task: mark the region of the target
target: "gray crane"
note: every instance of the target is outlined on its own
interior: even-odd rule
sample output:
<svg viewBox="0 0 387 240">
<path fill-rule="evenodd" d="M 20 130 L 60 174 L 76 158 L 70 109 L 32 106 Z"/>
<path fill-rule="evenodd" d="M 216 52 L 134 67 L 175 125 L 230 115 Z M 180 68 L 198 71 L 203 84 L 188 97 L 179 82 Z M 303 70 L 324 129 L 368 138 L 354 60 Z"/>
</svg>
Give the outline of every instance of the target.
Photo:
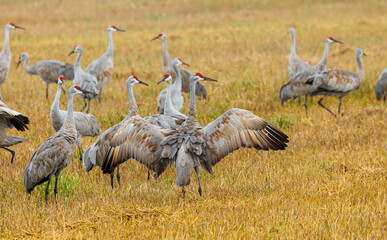
<svg viewBox="0 0 387 240">
<path fill-rule="evenodd" d="M 188 118 L 177 130 L 168 130 L 149 124 L 142 119 L 133 117 L 131 122 L 111 139 L 109 151 L 104 161 L 102 169 L 107 173 L 114 171 L 114 167 L 131 158 L 133 158 L 155 172 L 155 177 L 157 177 L 169 166 L 175 164 L 176 170 L 176 184 L 183 188 L 184 194 L 184 187 L 190 184 L 190 176 L 193 169 L 195 169 L 199 183 L 199 194 L 202 194 L 200 179 L 200 165 L 208 172 L 212 174 L 212 167 L 231 152 L 243 147 L 260 149 L 265 150 L 284 150 L 289 137 L 263 119 L 258 117 L 251 112 L 243 109 L 238 109 L 234 108 L 227 111 L 217 119 L 203 128 L 198 123 L 196 116 L 195 93 L 195 86 L 198 81 L 216 81 L 216 80 L 206 77 L 199 73 L 194 73 L 190 79 L 190 104 Z"/>
<path fill-rule="evenodd" d="M 17 68 L 23 60 L 24 62 L 24 70 L 28 73 L 34 75 L 39 75 L 46 84 L 46 99 L 48 99 L 48 87 L 50 83 L 56 83 L 59 76 L 63 75 L 68 80 L 74 80 L 74 70 L 72 65 L 68 63 L 64 63 L 59 61 L 53 60 L 42 60 L 37 62 L 32 66 L 28 67 L 29 57 L 27 53 L 22 53 L 19 58 L 19 63 L 18 61 Z"/>
<path fill-rule="evenodd" d="M 78 85 L 83 89 L 90 93 L 86 94 L 81 95 L 84 102 L 84 105 L 81 111 L 83 111 L 86 107 L 87 105 L 87 111 L 86 109 L 87 114 L 89 112 L 90 104 L 90 100 L 96 98 L 97 95 L 98 97 L 98 85 L 96 77 L 91 74 L 88 73 L 83 71 L 81 67 L 80 59 L 82 55 L 83 51 L 83 49 L 81 45 L 76 45 L 74 49 L 69 54 L 69 56 L 74 53 L 76 52 L 78 53 L 75 61 L 74 68 L 74 73 L 75 77 L 73 83 L 74 85 Z M 88 101 L 88 103 L 86 103 L 86 98 Z"/>
<path fill-rule="evenodd" d="M 324 95 L 318 102 L 319 105 L 335 116 L 337 116 L 334 113 L 322 104 L 322 100 L 327 96 L 335 96 L 339 98 L 338 114 L 340 114 L 340 110 L 342 101 L 345 96 L 351 92 L 360 88 L 364 84 L 365 80 L 365 72 L 361 58 L 362 55 L 367 56 L 360 47 L 356 51 L 356 57 L 358 65 L 358 71 L 357 73 L 336 69 L 332 69 L 316 74 L 309 79 L 306 83 L 312 85 L 314 89 L 311 95 Z"/>
<path fill-rule="evenodd" d="M 168 52 L 167 45 L 167 37 L 165 33 L 161 33 L 154 37 L 151 41 L 158 39 L 162 40 L 163 62 L 163 72 L 166 73 L 170 73 L 174 79 L 176 79 L 175 72 L 174 68 L 173 67 L 172 61 Z M 184 68 L 180 67 L 179 67 L 182 78 L 182 91 L 185 92 L 189 93 L 190 92 L 189 85 L 189 79 L 192 74 L 191 72 Z M 206 99 L 207 95 L 205 87 L 201 84 L 197 82 L 196 90 L 195 94 L 200 97 Z"/>
<path fill-rule="evenodd" d="M 30 161 L 25 170 L 23 176 L 23 181 L 26 192 L 31 193 L 36 186 L 48 181 L 45 192 L 45 199 L 46 203 L 49 192 L 49 187 L 51 179 L 55 174 L 55 184 L 54 193 L 56 199 L 58 179 L 61 173 L 67 166 L 74 153 L 75 146 L 77 135 L 73 114 L 73 100 L 75 95 L 84 94 L 88 91 L 83 90 L 78 86 L 72 86 L 68 92 L 68 98 L 66 118 L 62 128 L 43 143 L 33 154 Z"/>
<path fill-rule="evenodd" d="M 28 118 L 24 115 L 20 113 L 9 108 L 5 103 L 0 100 L 0 147 L 8 151 L 12 154 L 11 163 L 13 163 L 15 152 L 7 147 L 8 147 L 24 142 L 29 141 L 26 139 L 21 137 L 15 136 L 7 136 L 7 128 L 15 128 L 19 131 L 24 131 L 28 129 L 28 125 L 30 122 Z"/>
<path fill-rule="evenodd" d="M 288 99 L 292 98 L 293 100 L 298 97 L 305 95 L 305 101 L 304 105 L 306 113 L 307 111 L 307 100 L 308 96 L 314 91 L 313 87 L 305 83 L 312 76 L 326 70 L 327 59 L 328 57 L 329 47 L 331 43 L 339 43 L 343 44 L 341 41 L 337 40 L 332 37 L 328 37 L 325 41 L 325 46 L 323 55 L 320 61 L 315 65 L 311 67 L 305 68 L 297 73 L 293 74 L 292 78 L 290 78 L 288 83 L 282 86 L 280 90 L 280 94 L 281 104 Z"/>
<path fill-rule="evenodd" d="M 107 30 L 108 34 L 109 44 L 107 51 L 98 59 L 89 64 L 85 71 L 85 72 L 90 74 L 96 77 L 98 85 L 99 95 L 99 100 L 102 92 L 102 89 L 110 80 L 112 76 L 113 70 L 113 35 L 112 33 L 116 31 L 125 32 L 125 30 L 120 29 L 113 25 L 109 26 Z"/>
<path fill-rule="evenodd" d="M 8 76 L 10 66 L 11 58 L 11 54 L 9 42 L 9 31 L 12 29 L 20 29 L 25 30 L 25 29 L 12 23 L 9 23 L 5 25 L 5 37 L 3 47 L 1 52 L 0 53 L 0 88 L 7 78 Z M 0 90 L 0 100 L 3 100 L 2 95 Z"/>
<path fill-rule="evenodd" d="M 172 103 L 174 107 L 176 110 L 180 110 L 182 108 L 184 101 L 184 99 L 181 92 L 182 88 L 181 81 L 181 76 L 178 65 L 183 64 L 188 65 L 179 58 L 175 58 L 172 62 L 176 78 L 174 83 L 172 84 L 171 89 L 171 97 Z M 164 114 L 164 110 L 166 97 L 167 93 L 167 87 L 160 92 L 158 99 L 158 111 L 160 114 Z"/>
<path fill-rule="evenodd" d="M 97 136 L 102 132 L 98 124 L 97 120 L 94 115 L 90 114 L 86 114 L 81 112 L 73 111 L 74 121 L 75 121 L 75 125 L 77 132 L 77 137 L 76 142 L 78 147 L 81 163 L 82 161 L 82 157 L 81 138 L 88 136 L 93 137 Z M 55 98 L 51 108 L 50 115 L 52 125 L 56 132 L 60 130 L 65 120 L 66 116 L 66 111 L 60 110 L 59 105 L 60 101 L 62 84 L 65 84 L 65 76 L 60 76 L 57 81 L 58 86 Z"/>
<path fill-rule="evenodd" d="M 387 67 L 381 74 L 377 83 L 374 89 L 377 100 L 379 100 L 383 98 L 383 104 L 385 103 L 387 95 Z"/>
<path fill-rule="evenodd" d="M 163 114 L 165 115 L 183 119 L 185 120 L 187 117 L 187 116 L 178 111 L 173 105 L 172 100 L 172 93 L 173 83 L 171 75 L 169 73 L 165 73 L 163 77 L 157 84 L 159 84 L 164 81 L 167 82 L 167 91 L 165 101 L 164 109 Z"/>
<path fill-rule="evenodd" d="M 139 117 L 138 109 L 133 93 L 133 86 L 138 83 L 148 85 L 140 80 L 135 76 L 130 76 L 126 82 L 129 100 L 129 108 L 127 116 L 119 123 L 113 126 L 101 134 L 98 138 L 95 143 L 85 150 L 83 157 L 83 161 L 87 172 L 91 170 L 95 166 L 99 166 L 101 167 L 108 149 L 110 145 L 111 138 L 125 126 L 130 122 L 132 117 Z M 158 126 L 162 128 L 170 129 L 174 128 L 175 129 L 179 127 L 183 120 L 163 115 L 151 115 L 143 118 L 145 122 Z M 117 164 L 117 175 L 116 175 L 118 183 L 120 184 L 119 166 Z M 110 173 L 111 179 L 111 186 L 113 187 L 114 170 Z M 148 172 L 148 180 L 149 178 L 149 170 Z"/>
<path fill-rule="evenodd" d="M 290 28 L 291 40 L 291 45 L 289 59 L 288 72 L 289 80 L 292 79 L 293 79 L 294 75 L 302 71 L 310 68 L 310 64 L 302 60 L 297 56 L 296 51 L 295 28 Z"/>
</svg>

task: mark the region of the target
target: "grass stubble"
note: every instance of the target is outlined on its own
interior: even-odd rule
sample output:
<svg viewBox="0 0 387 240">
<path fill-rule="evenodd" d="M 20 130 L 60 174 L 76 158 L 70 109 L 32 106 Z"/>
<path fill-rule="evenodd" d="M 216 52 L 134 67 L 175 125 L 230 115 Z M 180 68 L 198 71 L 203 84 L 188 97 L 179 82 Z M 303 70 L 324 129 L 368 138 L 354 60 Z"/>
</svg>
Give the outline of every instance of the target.
<svg viewBox="0 0 387 240">
<path fill-rule="evenodd" d="M 17 153 L 14 164 L 10 164 L 10 153 L 0 150 L 0 238 L 166 238 L 231 239 L 252 238 L 385 239 L 387 234 L 386 194 L 387 178 L 386 156 L 387 148 L 386 107 L 375 100 L 373 88 L 381 72 L 387 65 L 387 17 L 383 11 L 387 6 L 383 1 L 280 1 L 130 1 L 8 1 L 1 2 L 1 23 L 13 22 L 27 28 L 27 31 L 11 31 L 12 62 L 10 74 L 2 89 L 5 102 L 12 108 L 31 117 L 30 131 L 21 133 L 11 130 L 8 134 L 27 137 L 30 141 L 11 148 Z M 169 169 L 157 180 L 148 181 L 146 168 L 132 160 L 121 166 L 121 186 L 111 189 L 108 176 L 95 169 L 88 173 L 79 167 L 78 151 L 61 177 L 57 202 L 51 194 L 47 205 L 44 201 L 44 185 L 38 187 L 29 195 L 24 192 L 22 174 L 32 154 L 54 131 L 50 124 L 49 112 L 57 87 L 51 84 L 49 100 L 44 97 L 45 86 L 39 77 L 29 75 L 16 67 L 17 56 L 24 51 L 30 54 L 30 64 L 42 59 L 55 59 L 72 63 L 76 59 L 67 56 L 75 44 L 81 44 L 85 49 L 82 59 L 83 69 L 107 49 L 106 27 L 111 24 L 126 29 L 127 33 L 114 33 L 114 77 L 104 89 L 102 102 L 92 101 L 91 111 L 97 118 L 103 131 L 115 124 L 126 115 L 128 103 L 124 82 L 131 73 L 149 83 L 151 87 L 135 86 L 135 94 L 142 116 L 156 113 L 158 92 L 165 87 L 154 84 L 162 77 L 160 41 L 150 42 L 151 38 L 163 30 L 167 35 L 170 54 L 181 58 L 191 65 L 188 69 L 218 79 L 219 83 L 205 83 L 210 98 L 198 102 L 197 110 L 201 125 L 208 123 L 231 107 L 248 109 L 279 127 L 290 136 L 289 148 L 280 152 L 267 152 L 243 149 L 231 154 L 215 167 L 213 175 L 202 172 L 203 198 L 197 192 L 197 182 L 193 175 L 184 200 L 180 188 L 176 186 L 174 169 Z M 343 101 L 343 115 L 335 118 L 318 106 L 314 97 L 307 116 L 299 103 L 281 105 L 278 96 L 279 87 L 287 81 L 287 67 L 290 44 L 289 27 L 295 27 L 298 55 L 313 64 L 321 58 L 325 37 L 330 36 L 343 41 L 344 45 L 332 44 L 327 67 L 356 71 L 355 49 L 360 46 L 369 56 L 363 59 L 366 71 L 366 82 L 361 89 L 350 94 Z M 338 102 L 336 98 L 326 98 L 326 105 L 336 111 Z M 85 138 L 82 144 L 85 150 L 95 139 Z M 81 110 L 82 102 L 79 98 L 75 100 L 75 110 Z M 186 103 L 183 112 L 187 112 L 188 95 L 184 95 Z M 65 110 L 66 100 L 62 96 L 61 108 Z"/>
</svg>

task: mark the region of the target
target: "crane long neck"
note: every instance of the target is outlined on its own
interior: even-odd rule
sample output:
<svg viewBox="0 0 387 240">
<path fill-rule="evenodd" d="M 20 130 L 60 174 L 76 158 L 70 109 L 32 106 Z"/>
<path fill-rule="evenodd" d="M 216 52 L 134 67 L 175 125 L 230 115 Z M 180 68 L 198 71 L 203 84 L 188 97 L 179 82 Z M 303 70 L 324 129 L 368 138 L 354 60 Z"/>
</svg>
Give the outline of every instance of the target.
<svg viewBox="0 0 387 240">
<path fill-rule="evenodd" d="M 28 56 L 25 56 L 24 62 L 23 66 L 24 66 L 25 71 L 31 74 L 34 74 L 35 72 L 32 68 L 28 66 L 29 58 Z"/>
<path fill-rule="evenodd" d="M 196 116 L 197 118 L 196 111 L 195 94 L 196 82 L 190 80 L 190 85 L 189 83 L 190 89 L 190 103 L 189 108 L 188 119 L 195 120 L 196 122 Z"/>
<path fill-rule="evenodd" d="M 164 109 L 164 111 L 166 114 L 167 115 L 171 114 L 172 108 L 173 107 L 172 100 L 172 96 L 171 98 L 172 92 L 172 85 L 168 80 L 167 85 L 167 91 L 165 104 Z"/>
<path fill-rule="evenodd" d="M 5 27 L 5 35 L 4 42 L 2 50 L 1 54 L 2 52 L 2 54 L 6 53 L 10 54 L 9 38 L 9 33 L 10 29 L 7 27 Z"/>
<path fill-rule="evenodd" d="M 81 64 L 80 60 L 83 52 L 82 50 L 78 52 L 75 62 L 74 67 L 75 72 L 80 72 L 78 71 L 82 72 Z"/>
<path fill-rule="evenodd" d="M 108 35 L 109 43 L 108 50 L 107 48 L 106 54 L 113 56 L 113 33 L 112 31 L 108 31 Z"/>
<path fill-rule="evenodd" d="M 58 80 L 58 85 L 56 95 L 53 103 L 51 109 L 51 113 L 52 115 L 58 113 L 59 111 L 59 105 L 61 94 L 61 84 Z"/>
<path fill-rule="evenodd" d="M 321 65 L 325 67 L 327 63 L 328 54 L 329 50 L 330 42 L 326 41 L 323 55 L 319 63 L 317 64 L 320 65 Z"/>
<path fill-rule="evenodd" d="M 359 70 L 358 72 L 359 76 L 363 79 L 365 78 L 365 72 L 363 64 L 361 58 L 361 54 L 358 54 L 357 57 L 357 61 Z"/>
<path fill-rule="evenodd" d="M 133 116 L 138 115 L 138 107 L 136 101 L 134 97 L 133 90 L 133 85 L 129 83 L 128 85 L 127 83 L 127 90 L 129 99 L 129 103 L 128 116 Z"/>
<path fill-rule="evenodd" d="M 174 70 L 176 74 L 176 78 L 174 83 L 174 87 L 181 92 L 182 87 L 181 78 L 181 73 L 177 63 L 174 63 L 173 66 Z"/>
<path fill-rule="evenodd" d="M 292 55 L 293 53 L 295 56 L 296 52 L 296 43 L 295 36 L 294 32 L 291 32 L 291 47 L 290 51 Z"/>
<path fill-rule="evenodd" d="M 168 52 L 167 45 L 167 40 L 166 38 L 162 40 L 163 42 L 163 53 L 164 63 L 168 65 L 172 65 L 172 61 Z"/>
<path fill-rule="evenodd" d="M 68 95 L 67 112 L 65 122 L 66 127 L 69 127 L 69 125 L 74 125 L 73 110 L 73 99 L 75 95 L 73 94 L 68 94 Z"/>
</svg>

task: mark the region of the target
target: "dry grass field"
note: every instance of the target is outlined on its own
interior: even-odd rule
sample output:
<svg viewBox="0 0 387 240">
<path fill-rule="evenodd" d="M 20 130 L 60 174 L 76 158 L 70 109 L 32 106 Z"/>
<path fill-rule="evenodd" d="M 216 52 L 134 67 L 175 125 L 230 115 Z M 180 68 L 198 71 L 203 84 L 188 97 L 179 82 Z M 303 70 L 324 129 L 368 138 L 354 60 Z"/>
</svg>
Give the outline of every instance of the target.
<svg viewBox="0 0 387 240">
<path fill-rule="evenodd" d="M 10 164 L 10 153 L 0 150 L 0 238 L 111 239 L 253 239 L 387 239 L 387 107 L 376 100 L 373 89 L 381 72 L 387 65 L 387 2 L 378 0 L 363 1 L 305 0 L 283 1 L 278 0 L 172 1 L 141 0 L 127 1 L 57 0 L 31 1 L 1 0 L 0 26 L 10 22 L 26 27 L 26 31 L 14 30 L 10 32 L 12 57 L 10 74 L 2 89 L 5 104 L 30 117 L 30 131 L 21 133 L 11 129 L 8 134 L 28 137 L 29 142 L 12 147 L 16 152 L 15 164 Z M 155 85 L 162 77 L 162 42 L 149 40 L 163 31 L 168 35 L 168 47 L 172 57 L 178 56 L 191 65 L 188 69 L 218 79 L 218 83 L 204 82 L 209 95 L 209 99 L 198 101 L 197 111 L 200 123 L 204 126 L 231 107 L 244 108 L 267 120 L 290 136 L 289 148 L 280 152 L 265 152 L 252 149 L 242 149 L 231 154 L 215 167 L 212 175 L 202 171 L 203 198 L 197 192 L 198 183 L 194 174 L 184 200 L 180 188 L 175 185 L 175 169 L 169 169 L 156 180 L 147 181 L 147 169 L 132 159 L 121 167 L 121 185 L 111 189 L 109 175 L 103 175 L 98 167 L 87 173 L 79 166 L 78 151 L 60 178 L 57 203 L 53 197 L 53 183 L 47 204 L 44 200 L 45 183 L 27 195 L 23 187 L 22 174 L 33 153 L 54 131 L 51 125 L 49 113 L 57 85 L 50 85 L 49 101 L 45 99 L 45 85 L 39 77 L 29 75 L 21 68 L 15 69 L 19 53 L 28 52 L 31 64 L 41 59 L 54 59 L 74 63 L 76 56 L 67 56 L 76 43 L 85 47 L 82 59 L 83 68 L 104 53 L 108 44 L 106 29 L 112 24 L 128 31 L 114 33 L 114 77 L 105 88 L 101 102 L 92 101 L 91 111 L 97 118 L 103 131 L 122 120 L 129 105 L 124 81 L 132 74 L 149 83 L 149 88 L 141 85 L 135 87 L 135 95 L 142 116 L 156 114 L 158 93 L 164 86 Z M 357 71 L 355 49 L 361 46 L 368 56 L 363 58 L 366 71 L 366 82 L 361 89 L 350 94 L 343 100 L 342 115 L 335 118 L 316 104 L 317 96 L 309 106 L 308 116 L 298 103 L 280 105 L 278 94 L 281 85 L 287 82 L 287 69 L 290 44 L 289 27 L 296 27 L 297 55 L 315 65 L 322 56 L 325 37 L 331 36 L 345 43 L 331 45 L 327 67 Z M 332 97 L 324 100 L 328 107 L 337 112 L 338 100 Z M 95 138 L 83 138 L 83 149 L 92 144 Z M 78 96 L 75 100 L 75 110 L 80 110 L 83 103 Z M 189 97 L 186 93 L 183 112 L 187 114 Z M 67 99 L 62 96 L 60 108 L 65 109 Z M 1 45 L 4 31 L 0 30 Z"/>
</svg>

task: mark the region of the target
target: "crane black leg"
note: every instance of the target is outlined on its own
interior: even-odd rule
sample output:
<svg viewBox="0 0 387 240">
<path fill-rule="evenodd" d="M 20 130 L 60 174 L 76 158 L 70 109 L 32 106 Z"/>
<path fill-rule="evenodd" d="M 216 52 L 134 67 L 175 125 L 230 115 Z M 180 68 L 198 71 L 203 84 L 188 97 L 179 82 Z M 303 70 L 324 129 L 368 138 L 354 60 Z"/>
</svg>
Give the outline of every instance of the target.
<svg viewBox="0 0 387 240">
<path fill-rule="evenodd" d="M 304 105 L 306 113 L 306 117 L 307 115 L 307 107 L 308 109 L 307 103 L 308 95 L 305 95 L 305 101 Z"/>
<path fill-rule="evenodd" d="M 86 113 L 89 113 L 90 103 L 90 98 L 88 98 L 87 110 Z"/>
<path fill-rule="evenodd" d="M 322 100 L 326 97 L 325 96 L 321 98 L 318 102 L 318 104 L 329 112 L 336 117 L 336 115 L 326 107 L 322 104 Z"/>
<path fill-rule="evenodd" d="M 182 190 L 183 196 L 183 200 L 185 198 L 185 194 L 186 192 L 183 186 Z"/>
<path fill-rule="evenodd" d="M 85 98 L 83 98 L 84 104 L 83 108 L 82 108 L 81 112 L 83 112 L 87 105 Z"/>
<path fill-rule="evenodd" d="M 116 176 L 118 184 L 120 185 L 120 177 L 119 170 L 119 166 L 117 166 L 117 171 Z"/>
<path fill-rule="evenodd" d="M 339 103 L 338 110 L 338 114 L 340 114 L 341 105 L 342 103 L 343 97 L 339 97 Z"/>
<path fill-rule="evenodd" d="M 80 158 L 80 165 L 82 165 L 83 160 L 83 156 L 82 149 L 79 142 L 77 140 L 76 142 L 79 150 Z"/>
<path fill-rule="evenodd" d="M 114 180 L 114 173 L 113 171 L 110 175 L 111 179 L 111 186 L 113 190 L 114 188 L 113 182 Z"/>
<path fill-rule="evenodd" d="M 301 104 L 301 95 L 298 99 L 299 107 Z"/>
<path fill-rule="evenodd" d="M 202 191 L 200 177 L 200 168 L 201 167 L 197 166 L 195 168 L 196 175 L 197 174 L 199 186 L 198 191 L 201 197 L 202 195 Z"/>
<path fill-rule="evenodd" d="M 45 190 L 45 201 L 47 202 L 49 191 L 49 187 L 52 176 L 49 176 L 48 182 Z"/>
<path fill-rule="evenodd" d="M 149 182 L 150 178 L 150 171 L 148 169 L 148 175 L 147 179 Z"/>
<path fill-rule="evenodd" d="M 58 177 L 56 174 L 55 177 L 55 184 L 54 191 L 55 199 L 56 201 L 57 191 L 57 187 L 59 178 L 59 174 Z"/>
<path fill-rule="evenodd" d="M 292 105 L 294 101 L 296 98 L 297 97 L 292 97 L 292 100 L 290 101 L 290 105 Z"/>
<path fill-rule="evenodd" d="M 48 99 L 48 84 L 46 84 L 46 99 Z"/>
<path fill-rule="evenodd" d="M 12 164 L 14 159 L 15 154 L 16 153 L 12 150 L 5 147 L 0 147 L 2 148 L 10 152 L 11 152 L 12 156 L 11 161 Z"/>
</svg>

